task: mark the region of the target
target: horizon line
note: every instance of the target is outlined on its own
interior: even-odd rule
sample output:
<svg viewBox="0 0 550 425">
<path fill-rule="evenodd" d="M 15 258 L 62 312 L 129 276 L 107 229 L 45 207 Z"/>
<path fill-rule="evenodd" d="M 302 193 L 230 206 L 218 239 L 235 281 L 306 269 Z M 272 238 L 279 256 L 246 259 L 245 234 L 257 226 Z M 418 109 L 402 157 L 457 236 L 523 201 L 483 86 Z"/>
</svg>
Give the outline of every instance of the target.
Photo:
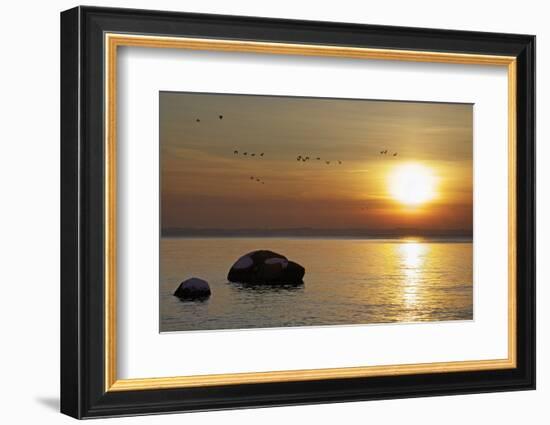
<svg viewBox="0 0 550 425">
<path fill-rule="evenodd" d="M 272 236 L 336 236 L 379 237 L 389 236 L 394 237 L 454 237 L 473 238 L 473 230 L 467 229 L 429 229 L 407 228 L 376 229 L 362 228 L 317 228 L 300 227 L 296 228 L 276 228 L 272 229 L 252 228 L 237 228 L 233 229 L 223 228 L 161 228 L 161 237 L 166 236 L 261 236 L 265 237 Z"/>
</svg>

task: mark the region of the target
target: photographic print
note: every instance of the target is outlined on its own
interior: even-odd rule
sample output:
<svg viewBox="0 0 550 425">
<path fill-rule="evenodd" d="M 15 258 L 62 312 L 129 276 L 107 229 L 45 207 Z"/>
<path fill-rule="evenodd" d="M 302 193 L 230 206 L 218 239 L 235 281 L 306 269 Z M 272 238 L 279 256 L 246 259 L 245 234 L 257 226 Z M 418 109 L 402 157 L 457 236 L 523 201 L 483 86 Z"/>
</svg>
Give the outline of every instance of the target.
<svg viewBox="0 0 550 425">
<path fill-rule="evenodd" d="M 473 104 L 179 92 L 159 93 L 160 162 L 160 332 L 287 327 L 452 321 L 473 319 Z"/>
</svg>

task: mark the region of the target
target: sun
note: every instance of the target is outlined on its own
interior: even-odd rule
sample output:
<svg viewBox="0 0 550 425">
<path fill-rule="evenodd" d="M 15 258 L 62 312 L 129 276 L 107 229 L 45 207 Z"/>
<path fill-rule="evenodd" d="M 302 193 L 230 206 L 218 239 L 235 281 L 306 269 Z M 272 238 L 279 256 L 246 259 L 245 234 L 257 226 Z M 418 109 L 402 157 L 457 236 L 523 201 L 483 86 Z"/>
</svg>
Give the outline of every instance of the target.
<svg viewBox="0 0 550 425">
<path fill-rule="evenodd" d="M 389 191 L 393 199 L 409 206 L 418 206 L 431 200 L 436 196 L 436 177 L 431 169 L 422 165 L 414 163 L 399 165 L 390 173 L 388 184 Z"/>
</svg>

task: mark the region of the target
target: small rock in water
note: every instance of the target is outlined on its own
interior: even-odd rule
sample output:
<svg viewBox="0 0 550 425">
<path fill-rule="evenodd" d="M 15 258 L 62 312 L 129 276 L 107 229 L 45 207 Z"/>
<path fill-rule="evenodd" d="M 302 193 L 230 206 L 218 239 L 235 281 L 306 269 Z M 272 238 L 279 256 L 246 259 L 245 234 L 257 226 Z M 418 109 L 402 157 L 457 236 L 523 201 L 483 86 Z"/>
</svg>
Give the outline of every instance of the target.
<svg viewBox="0 0 550 425">
<path fill-rule="evenodd" d="M 230 282 L 246 283 L 248 284 L 269 285 L 302 284 L 305 273 L 305 269 L 299 264 L 289 260 L 282 255 L 268 250 L 259 250 L 248 253 L 237 260 L 231 268 L 227 277 Z"/>
<path fill-rule="evenodd" d="M 208 282 L 204 280 L 197 278 L 193 277 L 183 281 L 176 290 L 173 295 L 181 299 L 186 300 L 202 300 L 206 299 L 211 296 L 211 291 Z"/>
</svg>

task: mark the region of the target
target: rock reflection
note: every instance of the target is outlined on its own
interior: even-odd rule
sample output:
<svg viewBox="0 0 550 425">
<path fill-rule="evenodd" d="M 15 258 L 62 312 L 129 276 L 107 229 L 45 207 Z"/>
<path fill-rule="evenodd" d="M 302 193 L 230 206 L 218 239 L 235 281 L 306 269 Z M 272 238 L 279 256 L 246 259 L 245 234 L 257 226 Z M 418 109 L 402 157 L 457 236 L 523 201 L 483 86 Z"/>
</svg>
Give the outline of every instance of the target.
<svg viewBox="0 0 550 425">
<path fill-rule="evenodd" d="M 257 293 L 273 293 L 282 292 L 303 291 L 304 286 L 304 282 L 297 283 L 293 284 L 288 284 L 268 285 L 264 284 L 244 283 L 240 283 L 228 282 L 228 285 L 238 290 L 243 291 L 253 291 Z"/>
</svg>

